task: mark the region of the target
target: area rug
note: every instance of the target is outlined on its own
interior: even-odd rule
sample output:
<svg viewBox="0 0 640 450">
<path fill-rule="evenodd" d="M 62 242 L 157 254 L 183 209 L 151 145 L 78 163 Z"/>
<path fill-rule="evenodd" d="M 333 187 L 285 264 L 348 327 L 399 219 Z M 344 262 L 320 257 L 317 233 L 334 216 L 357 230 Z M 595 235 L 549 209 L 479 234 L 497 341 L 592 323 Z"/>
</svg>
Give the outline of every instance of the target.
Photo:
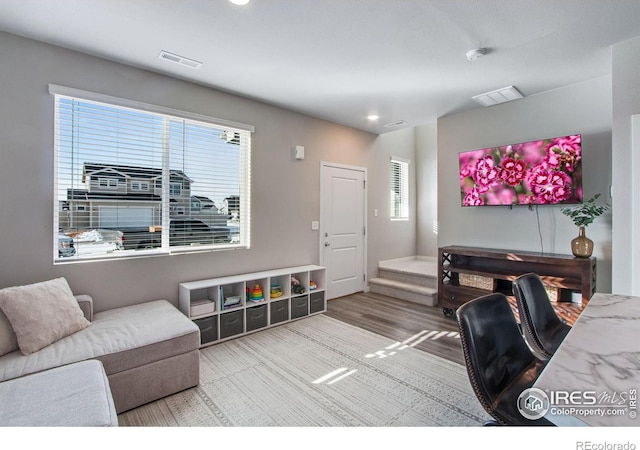
<svg viewBox="0 0 640 450">
<path fill-rule="evenodd" d="M 323 315 L 316 315 L 201 349 L 200 385 L 119 415 L 119 426 L 252 427 L 333 427 L 478 426 L 489 419 L 473 393 L 464 367 L 436 356 Z"/>
</svg>

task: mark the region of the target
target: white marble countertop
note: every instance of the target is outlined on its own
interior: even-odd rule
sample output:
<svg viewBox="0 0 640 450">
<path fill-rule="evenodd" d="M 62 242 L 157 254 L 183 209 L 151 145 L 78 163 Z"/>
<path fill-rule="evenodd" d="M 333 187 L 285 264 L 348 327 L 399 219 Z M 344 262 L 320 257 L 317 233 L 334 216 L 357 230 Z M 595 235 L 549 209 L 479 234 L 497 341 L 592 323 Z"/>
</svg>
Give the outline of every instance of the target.
<svg viewBox="0 0 640 450">
<path fill-rule="evenodd" d="M 549 397 L 550 408 L 546 418 L 559 425 L 622 426 L 640 426 L 640 419 L 637 415 L 640 406 L 634 398 L 640 390 L 640 297 L 596 293 L 592 298 L 557 351 L 551 359 L 533 387 L 543 390 Z M 567 392 L 572 395 L 572 399 L 563 399 Z"/>
</svg>

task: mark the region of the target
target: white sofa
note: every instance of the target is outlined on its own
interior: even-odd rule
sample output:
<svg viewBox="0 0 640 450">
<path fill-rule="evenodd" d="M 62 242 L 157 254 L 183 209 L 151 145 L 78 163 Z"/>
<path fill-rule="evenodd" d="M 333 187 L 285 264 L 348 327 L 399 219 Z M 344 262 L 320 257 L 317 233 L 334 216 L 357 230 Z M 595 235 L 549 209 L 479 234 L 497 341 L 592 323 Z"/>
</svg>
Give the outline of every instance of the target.
<svg viewBox="0 0 640 450">
<path fill-rule="evenodd" d="M 0 382 L 91 359 L 99 360 L 103 365 L 108 379 L 117 414 L 182 390 L 199 385 L 199 355 L 200 335 L 199 328 L 168 301 L 160 300 L 109 310 L 94 314 L 92 297 L 79 294 L 76 298 L 86 319 L 90 321 L 90 325 L 27 355 L 18 350 L 0 356 Z"/>
</svg>

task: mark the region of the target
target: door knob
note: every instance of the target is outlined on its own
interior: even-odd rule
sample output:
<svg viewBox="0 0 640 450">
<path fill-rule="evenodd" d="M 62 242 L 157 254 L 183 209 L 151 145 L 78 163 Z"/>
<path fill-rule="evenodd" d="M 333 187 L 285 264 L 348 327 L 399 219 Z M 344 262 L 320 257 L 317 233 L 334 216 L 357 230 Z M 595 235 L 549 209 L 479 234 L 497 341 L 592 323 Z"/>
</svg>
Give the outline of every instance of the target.
<svg viewBox="0 0 640 450">
<path fill-rule="evenodd" d="M 324 245 L 325 247 L 329 247 L 330 245 L 330 243 L 329 242 L 325 242 Z"/>
</svg>

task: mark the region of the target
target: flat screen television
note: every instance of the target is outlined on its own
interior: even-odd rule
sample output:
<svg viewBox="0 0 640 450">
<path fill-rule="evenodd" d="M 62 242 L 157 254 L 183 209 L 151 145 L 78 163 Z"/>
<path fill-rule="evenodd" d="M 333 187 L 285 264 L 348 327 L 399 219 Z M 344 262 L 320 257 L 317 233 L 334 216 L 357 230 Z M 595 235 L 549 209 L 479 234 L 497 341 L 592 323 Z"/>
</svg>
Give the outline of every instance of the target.
<svg viewBox="0 0 640 450">
<path fill-rule="evenodd" d="M 459 172 L 461 201 L 462 206 L 572 204 L 582 203 L 581 134 L 574 134 L 559 137 L 463 152 L 459 153 Z"/>
</svg>

